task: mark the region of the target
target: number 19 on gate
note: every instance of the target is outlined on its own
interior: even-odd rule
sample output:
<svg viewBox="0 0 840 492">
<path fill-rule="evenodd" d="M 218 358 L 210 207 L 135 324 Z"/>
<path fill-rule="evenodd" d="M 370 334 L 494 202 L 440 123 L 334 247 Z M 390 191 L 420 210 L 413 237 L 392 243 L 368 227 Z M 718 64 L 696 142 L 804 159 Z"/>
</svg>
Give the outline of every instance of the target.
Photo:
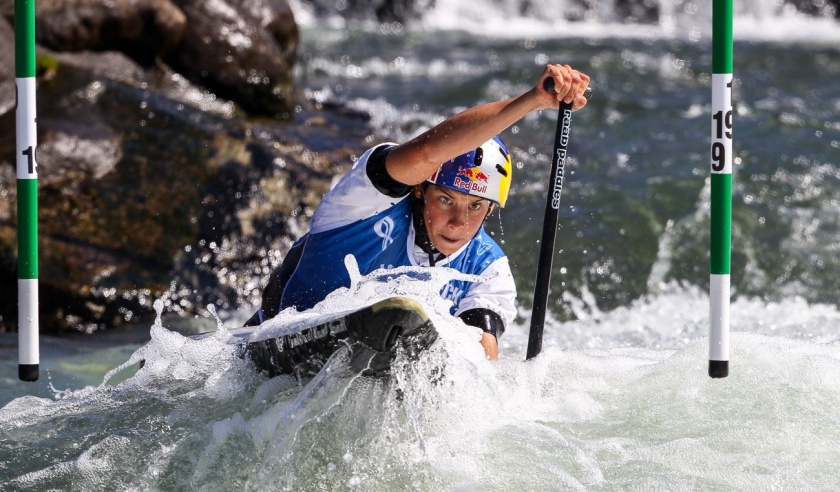
<svg viewBox="0 0 840 492">
<path fill-rule="evenodd" d="M 729 174 L 733 171 L 731 167 L 732 159 L 731 153 L 732 145 L 732 114 L 731 101 L 732 81 L 731 74 L 716 74 L 715 77 L 728 78 L 713 85 L 713 89 L 721 92 L 717 97 L 713 97 L 713 102 L 719 103 L 713 107 L 712 122 L 711 167 L 712 172 Z"/>
</svg>

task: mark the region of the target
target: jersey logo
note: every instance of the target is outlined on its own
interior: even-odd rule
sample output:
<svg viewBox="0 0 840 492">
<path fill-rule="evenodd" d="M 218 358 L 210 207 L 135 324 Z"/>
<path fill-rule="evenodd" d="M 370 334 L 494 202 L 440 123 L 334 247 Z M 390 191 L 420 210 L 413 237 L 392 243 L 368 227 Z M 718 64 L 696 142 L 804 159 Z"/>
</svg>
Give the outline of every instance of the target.
<svg viewBox="0 0 840 492">
<path fill-rule="evenodd" d="M 387 216 L 373 224 L 373 229 L 377 236 L 383 238 L 382 245 L 382 251 L 385 251 L 394 241 L 391 235 L 394 228 L 394 223 L 392 217 Z"/>
<path fill-rule="evenodd" d="M 493 248 L 493 245 L 489 243 L 481 242 L 478 246 L 476 250 L 476 254 L 479 255 L 483 255 L 489 251 Z"/>
</svg>

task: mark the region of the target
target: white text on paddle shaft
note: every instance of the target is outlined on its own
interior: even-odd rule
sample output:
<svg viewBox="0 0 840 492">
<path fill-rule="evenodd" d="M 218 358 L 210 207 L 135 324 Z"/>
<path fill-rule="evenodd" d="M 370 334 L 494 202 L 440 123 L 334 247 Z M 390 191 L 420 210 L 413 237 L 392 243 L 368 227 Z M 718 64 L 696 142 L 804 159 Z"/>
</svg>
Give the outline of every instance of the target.
<svg viewBox="0 0 840 492">
<path fill-rule="evenodd" d="M 571 117 L 572 112 L 571 109 L 565 109 L 563 115 L 560 139 L 558 148 L 556 150 L 555 161 L 556 173 L 554 179 L 554 186 L 552 194 L 552 200 L 551 205 L 554 210 L 559 209 L 564 173 L 565 160 L 567 153 L 566 147 L 567 147 L 569 138 Z"/>
</svg>

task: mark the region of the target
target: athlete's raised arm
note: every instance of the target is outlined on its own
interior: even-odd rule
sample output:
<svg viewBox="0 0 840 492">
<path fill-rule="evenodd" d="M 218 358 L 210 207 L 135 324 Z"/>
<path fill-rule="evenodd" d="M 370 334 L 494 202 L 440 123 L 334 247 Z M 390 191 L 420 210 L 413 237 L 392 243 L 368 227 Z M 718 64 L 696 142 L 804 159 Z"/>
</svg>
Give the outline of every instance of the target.
<svg viewBox="0 0 840 492">
<path fill-rule="evenodd" d="M 479 105 L 452 116 L 417 137 L 392 149 L 387 157 L 386 168 L 389 175 L 400 183 L 411 185 L 420 184 L 436 171 L 441 164 L 479 146 L 510 126 L 530 112 L 559 106 L 560 101 L 573 102 L 573 109 L 578 110 L 586 104 L 584 93 L 591 78 L 567 65 L 547 65 L 533 88 L 514 98 Z M 554 80 L 555 94 L 544 90 L 543 81 L 550 77 Z"/>
</svg>

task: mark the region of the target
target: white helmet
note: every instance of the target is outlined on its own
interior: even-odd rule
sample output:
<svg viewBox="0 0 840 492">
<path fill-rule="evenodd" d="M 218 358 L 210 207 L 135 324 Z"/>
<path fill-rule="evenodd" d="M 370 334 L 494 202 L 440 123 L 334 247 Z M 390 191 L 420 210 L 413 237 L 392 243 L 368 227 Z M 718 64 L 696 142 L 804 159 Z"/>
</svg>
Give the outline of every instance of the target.
<svg viewBox="0 0 840 492">
<path fill-rule="evenodd" d="M 497 135 L 479 147 L 442 164 L 436 172 L 429 178 L 427 182 L 460 192 L 484 198 L 493 201 L 503 208 L 508 197 L 512 176 L 511 158 L 508 149 L 499 137 Z"/>
</svg>

